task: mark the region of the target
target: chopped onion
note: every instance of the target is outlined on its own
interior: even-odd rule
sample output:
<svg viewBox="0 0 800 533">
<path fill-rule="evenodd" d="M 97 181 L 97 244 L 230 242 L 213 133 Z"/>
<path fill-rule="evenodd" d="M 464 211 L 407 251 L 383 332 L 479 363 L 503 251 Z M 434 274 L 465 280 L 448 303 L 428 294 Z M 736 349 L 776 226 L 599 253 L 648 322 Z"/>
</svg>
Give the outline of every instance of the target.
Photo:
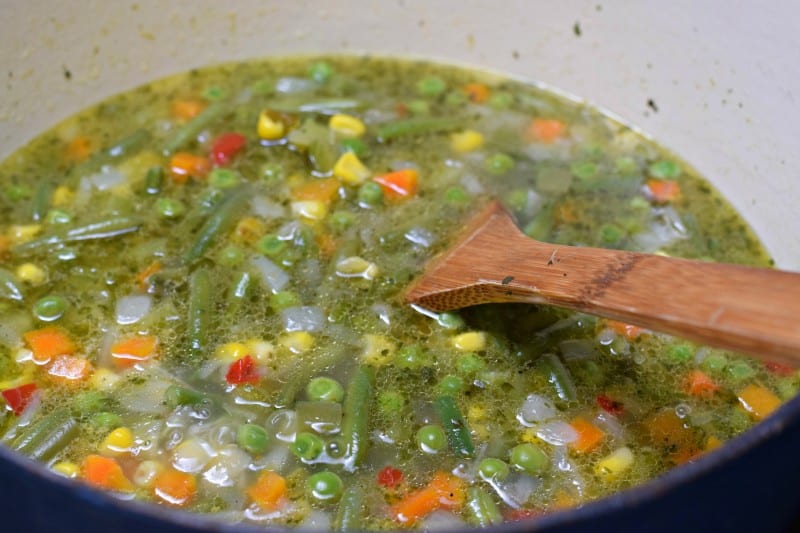
<svg viewBox="0 0 800 533">
<path fill-rule="evenodd" d="M 391 308 L 389 305 L 382 303 L 376 303 L 371 306 L 371 310 L 377 315 L 380 321 L 387 325 L 391 325 Z"/>
<path fill-rule="evenodd" d="M 218 487 L 229 487 L 233 486 L 237 483 L 238 479 L 247 468 L 250 460 L 249 454 L 242 450 L 237 445 L 229 445 L 219 450 L 218 455 L 210 462 L 208 467 L 203 474 L 203 478 L 209 483 Z"/>
<path fill-rule="evenodd" d="M 204 440 L 192 438 L 184 441 L 173 450 L 172 457 L 172 464 L 175 469 L 183 472 L 192 473 L 197 473 L 203 470 L 215 454 L 212 448 Z"/>
<path fill-rule="evenodd" d="M 251 210 L 256 215 L 268 219 L 282 218 L 286 213 L 286 207 L 263 196 L 257 196 L 251 199 Z"/>
<path fill-rule="evenodd" d="M 555 406 L 549 399 L 543 396 L 535 394 L 529 394 L 518 411 L 517 419 L 523 426 L 531 427 L 536 424 L 556 417 L 557 413 Z"/>
<path fill-rule="evenodd" d="M 525 505 L 532 495 L 537 489 L 542 482 L 538 479 L 525 473 L 511 473 L 504 481 L 500 482 L 494 481 L 492 485 L 500 498 L 508 505 L 513 508 L 517 509 Z"/>
<path fill-rule="evenodd" d="M 290 332 L 295 331 L 304 331 L 313 332 L 320 331 L 325 326 L 326 318 L 324 311 L 319 306 L 296 306 L 284 309 L 281 313 L 283 320 L 285 330 Z"/>
<path fill-rule="evenodd" d="M 575 441 L 578 437 L 577 431 L 570 425 L 564 421 L 556 420 L 545 423 L 536 429 L 536 436 L 540 439 L 555 446 L 562 446 Z"/>
<path fill-rule="evenodd" d="M 672 207 L 665 207 L 654 210 L 654 216 L 647 230 L 637 234 L 632 238 L 641 251 L 652 252 L 669 245 L 678 240 L 688 238 L 688 232 L 680 218 L 680 216 Z"/>
<path fill-rule="evenodd" d="M 126 181 L 126 176 L 113 167 L 105 166 L 99 172 L 82 178 L 79 185 L 80 191 L 89 191 L 95 189 L 102 191 L 110 189 L 116 186 L 120 185 Z"/>
<path fill-rule="evenodd" d="M 277 439 L 286 442 L 293 442 L 297 431 L 297 416 L 294 410 L 278 410 L 268 419 L 267 428 L 271 430 Z"/>
<path fill-rule="evenodd" d="M 337 262 L 336 267 L 336 274 L 341 277 L 348 278 L 362 278 L 367 280 L 371 280 L 378 276 L 380 272 L 379 267 L 375 264 L 357 256 L 344 258 Z"/>
<path fill-rule="evenodd" d="M 152 298 L 148 295 L 130 295 L 118 299 L 116 306 L 116 322 L 121 325 L 126 325 L 135 323 L 142 319 L 150 310 L 152 303 Z"/>
<path fill-rule="evenodd" d="M 298 93 L 312 91 L 318 87 L 318 83 L 310 79 L 294 77 L 283 77 L 278 79 L 275 85 L 275 91 L 279 93 L 291 94 L 292 93 Z"/>
<path fill-rule="evenodd" d="M 408 241 L 426 248 L 430 247 L 436 240 L 436 236 L 428 229 L 421 227 L 413 227 L 406 232 L 405 237 Z"/>
<path fill-rule="evenodd" d="M 460 530 L 465 530 L 468 526 L 460 517 L 448 511 L 438 510 L 427 515 L 422 522 L 422 531 L 429 531 Z"/>
<path fill-rule="evenodd" d="M 329 531 L 331 528 L 332 519 L 330 513 L 316 509 L 315 509 L 310 511 L 303 521 L 299 525 L 300 528 L 305 530 L 320 531 Z"/>
<path fill-rule="evenodd" d="M 568 339 L 559 343 L 559 348 L 565 360 L 569 361 L 585 359 L 594 357 L 596 355 L 594 341 L 587 339 Z"/>
<path fill-rule="evenodd" d="M 251 265 L 256 269 L 265 285 L 272 291 L 277 292 L 283 289 L 290 282 L 290 276 L 274 263 L 265 257 L 259 256 L 253 256 L 250 261 Z"/>
<path fill-rule="evenodd" d="M 155 376 L 144 376 L 144 381 L 140 384 L 132 385 L 121 390 L 118 395 L 119 401 L 123 408 L 137 413 L 150 414 L 157 414 L 165 412 L 164 395 L 166 390 L 172 383 L 167 380 L 163 380 Z"/>
<path fill-rule="evenodd" d="M 617 418 L 613 415 L 604 411 L 600 411 L 596 416 L 594 420 L 595 424 L 615 439 L 624 439 L 624 428 Z"/>
<path fill-rule="evenodd" d="M 466 191 L 472 195 L 478 195 L 484 193 L 484 187 L 476 176 L 472 174 L 464 174 L 460 180 L 461 184 L 466 190 Z"/>
</svg>

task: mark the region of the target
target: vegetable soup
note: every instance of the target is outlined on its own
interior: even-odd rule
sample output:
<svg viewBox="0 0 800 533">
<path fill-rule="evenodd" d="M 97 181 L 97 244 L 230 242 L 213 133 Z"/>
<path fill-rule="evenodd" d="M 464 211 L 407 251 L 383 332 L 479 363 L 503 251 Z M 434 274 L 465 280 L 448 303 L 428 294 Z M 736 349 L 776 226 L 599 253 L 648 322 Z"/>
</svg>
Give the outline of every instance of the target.
<svg viewBox="0 0 800 533">
<path fill-rule="evenodd" d="M 745 223 L 710 185 L 672 154 L 596 109 L 517 80 L 439 64 L 367 57 L 268 59 L 191 71 L 111 98 L 51 128 L 0 165 L 0 437 L 4 445 L 43 463 L 54 471 L 122 497 L 205 513 L 223 521 L 344 529 L 480 527 L 529 518 L 587 502 L 644 482 L 719 446 L 764 418 L 797 392 L 798 372 L 616 322 L 542 306 L 494 305 L 438 314 L 402 305 L 400 292 L 489 198 L 503 201 L 528 236 L 554 243 L 627 249 L 766 267 L 771 262 Z"/>
</svg>

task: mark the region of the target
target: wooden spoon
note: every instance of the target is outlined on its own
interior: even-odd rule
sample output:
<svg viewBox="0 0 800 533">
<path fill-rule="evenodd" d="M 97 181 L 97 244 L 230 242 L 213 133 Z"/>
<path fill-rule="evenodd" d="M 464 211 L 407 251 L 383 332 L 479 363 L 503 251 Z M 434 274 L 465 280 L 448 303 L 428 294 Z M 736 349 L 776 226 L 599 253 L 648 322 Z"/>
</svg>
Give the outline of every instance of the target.
<svg viewBox="0 0 800 533">
<path fill-rule="evenodd" d="M 529 238 L 520 231 L 507 211 L 494 201 L 469 222 L 457 242 L 428 265 L 425 272 L 406 289 L 405 301 L 433 311 L 443 311 L 484 303 L 517 302 L 552 305 L 598 315 L 731 350 L 750 353 L 762 358 L 800 366 L 800 274 L 776 270 L 682 259 L 624 251 L 547 244 Z"/>
</svg>

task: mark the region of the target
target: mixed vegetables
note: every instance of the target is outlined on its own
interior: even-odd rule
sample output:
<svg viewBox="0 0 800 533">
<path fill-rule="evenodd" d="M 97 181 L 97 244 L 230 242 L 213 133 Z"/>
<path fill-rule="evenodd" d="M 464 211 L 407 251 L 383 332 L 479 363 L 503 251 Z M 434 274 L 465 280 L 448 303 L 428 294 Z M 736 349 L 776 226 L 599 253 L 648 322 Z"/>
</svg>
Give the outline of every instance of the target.
<svg viewBox="0 0 800 533">
<path fill-rule="evenodd" d="M 186 73 L 114 97 L 56 126 L 0 165 L 0 432 L 2 443 L 58 472 L 112 493 L 238 521 L 348 529 L 484 527 L 575 506 L 645 481 L 717 447 L 768 415 L 797 392 L 800 378 L 794 369 L 755 361 L 613 321 L 537 306 L 484 306 L 442 315 L 404 307 L 397 295 L 487 198 L 502 198 L 529 236 L 550 242 L 612 247 L 763 266 L 770 262 L 745 224 L 706 182 L 651 141 L 593 109 L 527 85 L 453 67 L 380 58 L 302 58 L 227 65 Z"/>
</svg>

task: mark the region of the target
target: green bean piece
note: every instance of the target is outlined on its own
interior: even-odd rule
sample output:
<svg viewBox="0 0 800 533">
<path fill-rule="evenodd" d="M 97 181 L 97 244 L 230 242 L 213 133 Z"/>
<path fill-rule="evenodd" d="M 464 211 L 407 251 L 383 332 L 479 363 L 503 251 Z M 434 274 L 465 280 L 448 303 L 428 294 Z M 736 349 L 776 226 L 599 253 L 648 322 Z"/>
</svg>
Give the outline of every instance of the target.
<svg viewBox="0 0 800 533">
<path fill-rule="evenodd" d="M 334 114 L 341 111 L 354 110 L 365 107 L 365 103 L 359 100 L 342 98 L 321 99 L 311 101 L 301 98 L 284 98 L 270 102 L 270 109 L 278 112 L 291 113 L 317 113 L 325 115 Z"/>
<path fill-rule="evenodd" d="M 569 371 L 555 354 L 544 354 L 541 358 L 540 363 L 545 372 L 548 380 L 552 385 L 556 393 L 561 400 L 568 401 L 574 401 L 577 397 L 576 387 L 573 379 Z"/>
<path fill-rule="evenodd" d="M 345 470 L 352 472 L 362 461 L 366 453 L 369 440 L 369 422 L 370 406 L 372 399 L 374 372 L 370 367 L 361 366 L 357 369 L 348 386 L 343 405 L 342 429 L 341 434 L 345 441 L 347 448 L 347 457 L 344 464 Z"/>
<path fill-rule="evenodd" d="M 234 279 L 228 297 L 228 311 L 234 313 L 238 311 L 247 297 L 252 284 L 252 277 L 250 273 L 243 270 L 242 272 L 238 273 Z"/>
<path fill-rule="evenodd" d="M 470 522 L 479 527 L 487 527 L 500 524 L 504 521 L 498 506 L 489 493 L 480 487 L 470 487 L 467 492 L 467 507 L 469 511 L 470 518 Z"/>
<path fill-rule="evenodd" d="M 43 236 L 20 244 L 12 248 L 12 252 L 19 255 L 24 255 L 35 252 L 41 249 L 76 242 L 98 240 L 113 238 L 140 230 L 142 223 L 138 218 L 123 216 L 106 219 L 70 229 L 65 233 L 61 232 Z"/>
<path fill-rule="evenodd" d="M 190 264 L 200 258 L 217 239 L 221 235 L 227 232 L 235 221 L 236 217 L 240 216 L 246 203 L 249 199 L 249 188 L 242 187 L 233 190 L 225 197 L 216 209 L 209 217 L 199 231 L 192 245 L 183 255 L 183 264 Z"/>
<path fill-rule="evenodd" d="M 308 151 L 309 159 L 315 171 L 322 175 L 326 175 L 330 174 L 337 159 L 338 153 L 336 148 L 329 138 L 320 138 L 313 141 L 310 145 Z"/>
<path fill-rule="evenodd" d="M 11 448 L 35 460 L 46 460 L 52 457 L 78 435 L 78 424 L 67 409 L 60 409 L 50 413 L 28 428 L 12 442 Z"/>
<path fill-rule="evenodd" d="M 77 177 L 82 177 L 101 168 L 103 165 L 107 165 L 124 156 L 129 156 L 141 149 L 151 138 L 150 132 L 144 129 L 140 129 L 125 137 L 119 140 L 106 149 L 96 152 L 85 161 L 74 167 L 70 172 L 70 176 Z"/>
<path fill-rule="evenodd" d="M 157 199 L 155 204 L 156 210 L 160 217 L 168 219 L 178 218 L 184 214 L 186 210 L 185 205 L 179 200 L 171 198 L 162 197 Z"/>
<path fill-rule="evenodd" d="M 281 389 L 275 402 L 275 407 L 281 408 L 293 405 L 297 396 L 314 376 L 324 372 L 352 354 L 352 347 L 343 344 L 343 345 L 324 351 L 309 361 L 301 365 L 292 370 L 285 384 Z"/>
<path fill-rule="evenodd" d="M 20 286 L 14 274 L 6 269 L 0 268 L 0 298 L 10 299 L 12 300 L 19 301 L 23 300 L 23 294 Z"/>
<path fill-rule="evenodd" d="M 336 531 L 358 531 L 363 529 L 364 497 L 364 492 L 360 487 L 354 486 L 349 486 L 342 494 L 332 528 Z"/>
<path fill-rule="evenodd" d="M 379 141 L 384 142 L 403 137 L 447 132 L 456 130 L 465 127 L 467 123 L 467 118 L 458 116 L 434 117 L 420 116 L 387 123 L 382 125 L 378 128 L 377 135 Z"/>
<path fill-rule="evenodd" d="M 227 112 L 229 108 L 226 102 L 215 102 L 210 105 L 194 118 L 175 131 L 164 145 L 164 154 L 169 155 L 181 148 L 195 138 L 206 127 L 213 121 Z"/>
<path fill-rule="evenodd" d="M 554 206 L 552 203 L 544 205 L 530 222 L 523 228 L 523 232 L 528 236 L 534 239 L 542 240 L 546 240 L 553 228 L 553 216 Z"/>
<path fill-rule="evenodd" d="M 360 206 L 369 207 L 376 206 L 382 203 L 384 195 L 382 187 L 379 184 L 372 181 L 367 181 L 360 186 L 358 192 L 358 201 Z"/>
<path fill-rule="evenodd" d="M 52 188 L 50 184 L 46 182 L 43 182 L 38 185 L 31 202 L 31 218 L 35 221 L 42 221 L 45 217 L 50 207 L 50 202 L 52 194 Z"/>
<path fill-rule="evenodd" d="M 164 175 L 163 167 L 155 166 L 148 169 L 145 178 L 145 191 L 149 194 L 154 195 L 160 193 L 163 187 Z"/>
<path fill-rule="evenodd" d="M 204 401 L 205 397 L 202 393 L 189 388 L 178 385 L 170 385 L 166 390 L 164 394 L 164 401 L 170 408 L 174 408 L 185 405 L 197 405 Z"/>
<path fill-rule="evenodd" d="M 340 148 L 342 152 L 351 152 L 361 159 L 362 159 L 368 155 L 368 149 L 366 145 L 363 140 L 355 138 L 350 138 L 348 139 L 343 139 L 340 143 Z"/>
<path fill-rule="evenodd" d="M 204 358 L 208 345 L 208 337 L 212 313 L 213 294 L 210 275 L 206 269 L 198 269 L 191 275 L 189 283 L 189 308 L 188 325 L 189 351 L 192 359 L 197 360 Z"/>
<path fill-rule="evenodd" d="M 439 383 L 437 387 L 438 391 L 442 394 L 449 395 L 457 394 L 463 390 L 465 386 L 464 381 L 459 376 L 453 375 L 445 375 Z"/>
<path fill-rule="evenodd" d="M 427 96 L 437 96 L 443 93 L 447 88 L 446 82 L 437 76 L 433 76 L 425 78 L 418 81 L 416 85 L 416 90 L 420 95 Z"/>
<path fill-rule="evenodd" d="M 110 402 L 109 396 L 97 390 L 87 390 L 76 394 L 71 403 L 71 411 L 74 416 L 78 417 L 102 411 L 108 409 Z"/>
<path fill-rule="evenodd" d="M 434 403 L 435 408 L 446 433 L 451 448 L 456 454 L 469 457 L 474 454 L 474 446 L 465 420 L 453 397 L 448 395 L 444 395 L 437 398 Z"/>
<path fill-rule="evenodd" d="M 208 182 L 210 186 L 221 189 L 225 189 L 234 187 L 240 183 L 241 179 L 238 173 L 230 169 L 224 168 L 215 168 L 210 173 L 208 177 Z"/>
<path fill-rule="evenodd" d="M 39 320 L 48 322 L 57 320 L 63 316 L 67 309 L 68 303 L 64 297 L 56 295 L 42 297 L 36 301 L 33 307 L 33 313 Z"/>
<path fill-rule="evenodd" d="M 269 439 L 267 432 L 263 427 L 253 424 L 241 424 L 237 431 L 237 444 L 243 449 L 249 453 L 256 455 L 262 454 L 268 449 Z"/>
</svg>

